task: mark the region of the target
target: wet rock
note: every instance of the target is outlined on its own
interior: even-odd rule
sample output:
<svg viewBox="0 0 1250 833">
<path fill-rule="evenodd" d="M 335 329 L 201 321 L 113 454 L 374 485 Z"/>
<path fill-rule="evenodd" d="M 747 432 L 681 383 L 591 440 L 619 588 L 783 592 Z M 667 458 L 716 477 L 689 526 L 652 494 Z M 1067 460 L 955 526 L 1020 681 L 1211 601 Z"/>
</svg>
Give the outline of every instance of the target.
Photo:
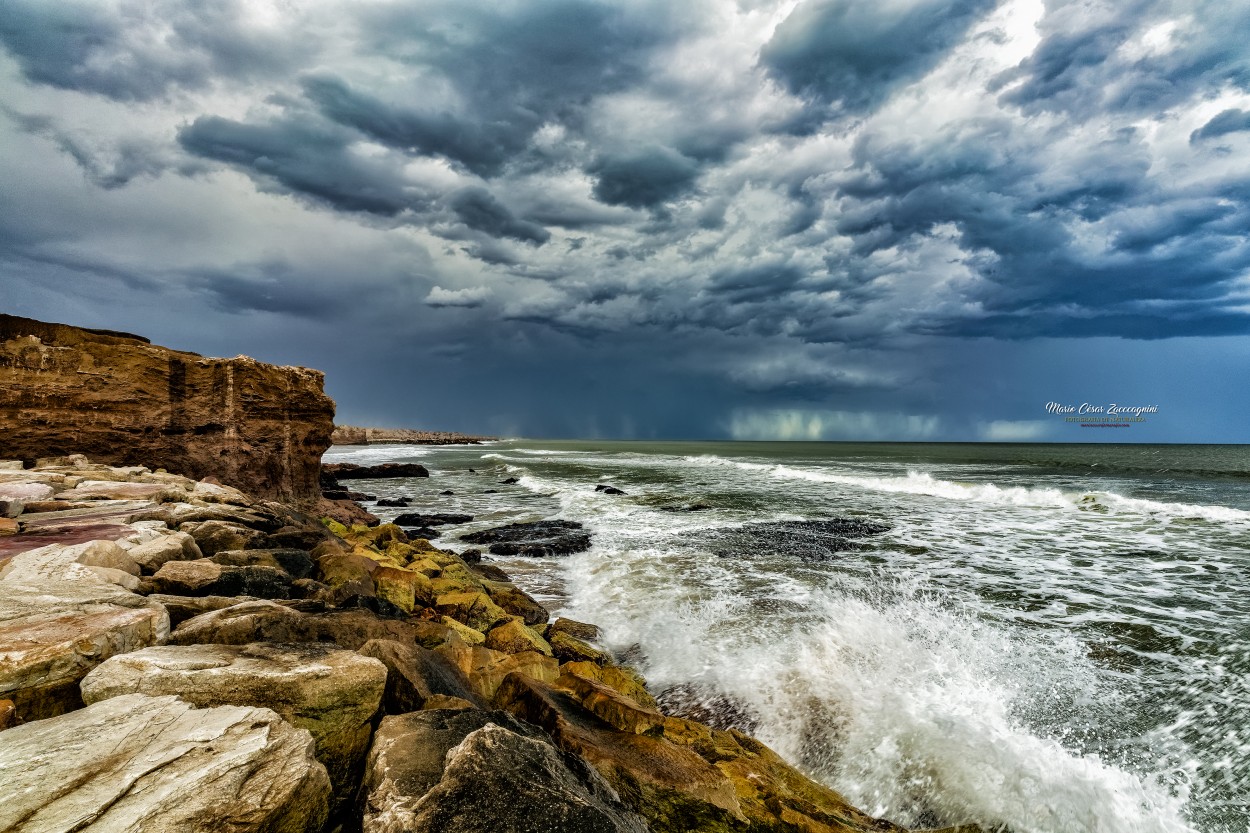
<svg viewBox="0 0 1250 833">
<path fill-rule="evenodd" d="M 514 555 L 541 557 L 572 554 L 589 550 L 591 545 L 590 536 L 577 521 L 545 520 L 536 522 L 516 523 L 468 534 L 460 537 L 467 543 L 488 545 L 489 552 L 496 555 Z"/>
<path fill-rule="evenodd" d="M 619 488 L 604 484 L 600 484 L 595 486 L 595 491 L 608 495 L 625 495 L 626 493 Z"/>
<path fill-rule="evenodd" d="M 318 517 L 329 518 L 348 527 L 358 524 L 373 526 L 380 523 L 380 519 L 365 510 L 353 501 L 345 499 L 339 500 L 327 499 L 323 497 L 316 503 L 314 511 Z"/>
<path fill-rule="evenodd" d="M 654 710 L 659 710 L 659 705 L 646 686 L 646 682 L 640 674 L 629 667 L 609 664 L 602 665 L 589 661 L 564 661 L 560 667 L 563 673 L 575 674 L 603 684 L 622 694 L 642 706 Z"/>
<path fill-rule="evenodd" d="M 511 485 L 519 483 L 519 478 L 515 477 L 509 477 L 499 482 L 504 485 Z"/>
<path fill-rule="evenodd" d="M 497 624 L 509 619 L 509 614 L 493 602 L 485 592 L 465 591 L 439 594 L 434 607 L 441 614 L 452 618 L 474 629 L 484 633 Z"/>
<path fill-rule="evenodd" d="M 383 707 L 387 714 L 401 714 L 421 710 L 433 696 L 457 697 L 473 706 L 481 706 L 485 703 L 473 690 L 466 675 L 443 655 L 422 647 L 390 640 L 371 640 L 360 647 L 359 654 L 382 661 L 388 671 Z"/>
<path fill-rule="evenodd" d="M 488 580 L 482 582 L 482 586 L 493 602 L 510 614 L 521 617 L 526 625 L 542 625 L 548 621 L 549 613 L 546 608 L 526 593 L 507 580 L 505 575 L 504 581 Z"/>
<path fill-rule="evenodd" d="M 165 564 L 149 579 L 153 592 L 171 595 L 194 596 L 200 595 L 235 596 L 249 596 L 266 599 L 285 599 L 291 596 L 291 576 L 279 568 L 264 566 L 225 566 L 206 559 L 192 562 L 172 561 Z"/>
<path fill-rule="evenodd" d="M 422 477 L 429 477 L 429 472 L 425 467 L 419 464 L 411 463 L 385 463 L 378 465 L 366 466 L 350 463 L 323 464 L 322 471 L 327 472 L 339 481 L 353 479 L 376 479 Z"/>
<path fill-rule="evenodd" d="M 14 833 L 112 833 L 116 831 L 166 831 L 182 833 L 301 833 L 319 830 L 326 819 L 330 787 L 325 768 L 314 758 L 312 739 L 306 730 L 294 728 L 269 709 L 232 706 L 198 709 L 173 696 L 128 695 L 109 699 L 69 714 L 4 731 L 0 751 L 0 829 Z"/>
<path fill-rule="evenodd" d="M 384 719 L 370 756 L 366 787 L 368 794 L 363 829 L 366 833 L 486 833 L 531 830 L 546 833 L 648 833 L 644 820 L 628 810 L 605 781 L 576 757 L 561 753 L 533 730 L 498 712 L 457 711 L 453 712 L 426 712 Z"/>
<path fill-rule="evenodd" d="M 592 641 L 599 639 L 601 635 L 600 629 L 595 625 L 581 622 L 563 617 L 559 617 L 551 624 L 546 635 L 550 639 L 557 633 L 562 632 L 581 640 Z"/>
<path fill-rule="evenodd" d="M 702 723 L 716 729 L 727 730 L 732 728 L 747 734 L 753 733 L 758 726 L 759 720 L 744 704 L 725 694 L 708 687 L 692 684 L 683 684 L 664 689 L 656 699 L 659 709 L 668 715 Z"/>
<path fill-rule="evenodd" d="M 402 513 L 394 520 L 395 524 L 402 526 L 413 526 L 418 527 L 468 523 L 472 521 L 474 516 L 460 513 Z"/>
<path fill-rule="evenodd" d="M 482 558 L 482 554 L 480 550 L 476 549 L 469 549 L 460 553 L 460 558 L 467 564 L 472 565 L 476 565 L 480 563 Z M 508 580 L 505 578 L 499 580 Z"/>
<path fill-rule="evenodd" d="M 452 496 L 456 493 L 451 490 L 446 490 L 439 492 L 440 496 Z"/>
<path fill-rule="evenodd" d="M 377 505 L 380 507 L 409 507 L 411 500 L 410 498 L 397 498 L 393 499 L 387 498 L 382 498 L 377 500 Z"/>
<path fill-rule="evenodd" d="M 280 549 L 266 550 L 256 549 L 254 550 L 229 550 L 219 552 L 209 559 L 214 563 L 231 566 L 263 566 L 281 570 L 294 579 L 302 579 L 310 577 L 314 568 L 314 563 L 309 553 L 296 549 Z"/>
<path fill-rule="evenodd" d="M 564 631 L 556 631 L 549 634 L 549 643 L 553 651 L 553 655 L 562 662 L 575 662 L 586 661 L 601 665 L 607 665 L 612 663 L 612 657 L 606 652 L 598 649 Z"/>
<path fill-rule="evenodd" d="M 540 635 L 526 626 L 521 618 L 515 618 L 492 628 L 485 634 L 485 647 L 508 654 L 517 654 L 527 651 L 535 651 L 546 656 L 553 656 L 552 646 Z"/>
<path fill-rule="evenodd" d="M 411 539 L 415 539 L 419 538 L 428 540 L 437 539 L 440 535 L 440 531 L 431 527 L 421 527 L 417 528 L 409 528 L 404 530 L 405 534 Z"/>
<path fill-rule="evenodd" d="M 136 650 L 164 639 L 169 632 L 169 620 L 165 608 L 104 579 L 76 560 L 85 547 L 52 545 L 13 556 L 0 573 L 0 699 L 13 700 L 18 721 L 30 721 L 58 715 L 81 705 L 78 683 L 93 667 L 115 654 Z"/>
<path fill-rule="evenodd" d="M 293 725 L 311 732 L 318 758 L 326 767 L 338 804 L 350 801 L 354 794 L 353 781 L 367 751 L 372 719 L 380 707 L 387 678 L 386 666 L 376 660 L 330 646 L 309 644 L 297 645 L 252 644 L 243 646 L 207 645 L 154 647 L 114 657 L 96 667 L 80 684 L 84 701 L 89 704 L 128 694 L 173 695 L 201 709 L 225 705 L 265 707 L 272 710 Z"/>
<path fill-rule="evenodd" d="M 706 830 L 744 830 L 749 824 L 732 780 L 687 745 L 674 743 L 654 733 L 623 731 L 587 710 L 571 694 L 534 679 L 514 673 L 503 682 L 494 701 L 496 706 L 524 721 L 543 728 L 561 749 L 585 759 L 621 794 L 629 796 L 632 808 L 645 816 L 653 831 Z M 664 717 L 657 713 L 648 714 L 633 704 L 633 715 L 647 718 L 633 721 L 635 728 L 644 721 L 649 729 L 663 731 Z M 611 690 L 604 687 L 598 693 L 607 699 Z"/>
<path fill-rule="evenodd" d="M 451 632 L 446 626 L 434 622 L 385 618 L 367 610 L 342 610 L 321 614 L 306 614 L 269 600 L 259 600 L 240 604 L 203 614 L 185 621 L 169 635 L 168 644 L 229 644 L 242 645 L 254 642 L 314 643 L 331 643 L 354 651 L 372 639 L 389 639 L 406 644 L 437 647 L 447 640 Z"/>
</svg>

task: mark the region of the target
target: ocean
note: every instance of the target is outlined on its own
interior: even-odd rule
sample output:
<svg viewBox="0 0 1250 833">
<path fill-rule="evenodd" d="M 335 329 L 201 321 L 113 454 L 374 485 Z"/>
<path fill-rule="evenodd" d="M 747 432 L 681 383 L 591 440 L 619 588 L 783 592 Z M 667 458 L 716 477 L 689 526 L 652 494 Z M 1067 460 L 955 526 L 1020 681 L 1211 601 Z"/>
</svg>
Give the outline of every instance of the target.
<svg viewBox="0 0 1250 833">
<path fill-rule="evenodd" d="M 1250 446 L 514 441 L 478 446 L 333 447 L 326 462 L 420 461 L 432 471 L 430 479 L 357 481 L 352 486 L 382 497 L 411 496 L 411 510 L 367 508 L 387 520 L 404 510 L 464 511 L 476 520 L 446 531 L 435 543 L 462 551 L 458 534 L 514 521 L 559 518 L 580 521 L 594 534 L 592 551 L 559 559 L 490 558 L 557 614 L 601 625 L 607 647 L 630 656 L 662 699 L 704 702 L 870 813 L 919 828 L 971 822 L 1021 833 L 1246 833 L 1250 828 Z M 594 491 L 599 483 L 621 488 L 623 497 Z"/>
</svg>

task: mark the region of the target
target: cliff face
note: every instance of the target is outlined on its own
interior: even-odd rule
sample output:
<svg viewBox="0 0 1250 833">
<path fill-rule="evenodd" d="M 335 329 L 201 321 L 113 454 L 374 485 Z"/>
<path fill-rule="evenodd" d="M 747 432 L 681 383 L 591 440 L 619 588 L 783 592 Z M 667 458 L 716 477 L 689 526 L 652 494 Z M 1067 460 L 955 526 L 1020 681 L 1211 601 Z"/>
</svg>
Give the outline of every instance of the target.
<svg viewBox="0 0 1250 833">
<path fill-rule="evenodd" d="M 230 359 L 213 359 L 152 345 L 139 337 L 0 315 L 0 459 L 27 459 L 83 453 L 95 461 L 114 464 L 140 463 L 199 479 L 210 475 L 253 494 L 288 500 L 309 500 L 318 497 L 320 460 L 333 430 L 334 402 L 323 393 L 323 373 L 309 369 L 268 365 L 243 356 Z"/>
</svg>

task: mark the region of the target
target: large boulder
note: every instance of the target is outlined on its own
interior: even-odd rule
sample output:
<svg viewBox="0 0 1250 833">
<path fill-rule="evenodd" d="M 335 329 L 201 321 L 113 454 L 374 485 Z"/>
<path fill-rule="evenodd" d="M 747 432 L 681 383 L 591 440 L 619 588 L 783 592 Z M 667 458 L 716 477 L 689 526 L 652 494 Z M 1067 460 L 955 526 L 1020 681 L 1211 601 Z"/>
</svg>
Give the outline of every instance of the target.
<svg viewBox="0 0 1250 833">
<path fill-rule="evenodd" d="M 198 560 L 204 556 L 193 536 L 183 532 L 172 532 L 133 546 L 128 552 L 131 559 L 136 562 L 143 572 L 150 575 L 160 569 L 167 561 Z"/>
<path fill-rule="evenodd" d="M 367 751 L 372 719 L 380 707 L 388 672 L 381 662 L 350 651 L 317 644 L 283 645 L 263 643 L 242 646 L 210 645 L 154 647 L 111 658 L 90 672 L 81 683 L 83 698 L 88 704 L 128 694 L 174 695 L 195 706 L 243 705 L 270 708 L 296 727 L 309 730 L 315 742 L 317 758 L 325 765 L 340 802 L 352 799 L 352 781 Z"/>
<path fill-rule="evenodd" d="M 462 670 L 443 655 L 420 646 L 401 643 L 393 640 L 371 640 L 359 648 L 359 654 L 382 661 L 388 672 L 383 706 L 387 714 L 400 714 L 421 710 L 435 696 L 455 697 L 482 706 L 486 702 L 475 693 L 470 682 Z"/>
<path fill-rule="evenodd" d="M 71 546 L 53 545 L 18 554 L 8 561 L 0 572 L 0 698 L 14 701 L 17 721 L 36 720 L 57 715 L 82 705 L 77 684 L 92 668 L 113 655 L 136 650 L 163 640 L 169 634 L 169 618 L 164 608 L 101 577 L 95 569 L 77 561 L 90 544 Z"/>
<path fill-rule="evenodd" d="M 133 459 L 198 479 L 212 475 L 251 494 L 284 499 L 313 499 L 317 494 L 321 454 L 329 447 L 335 403 L 323 393 L 324 374 L 306 368 L 273 366 L 245 357 L 215 359 L 156 346 L 139 337 L 0 315 L 0 425 L 0 457 L 29 459 L 82 452 L 98 462 L 119 464 Z"/>
<path fill-rule="evenodd" d="M 330 785 L 324 768 L 315 758 L 309 732 L 292 727 L 269 709 L 227 706 L 199 710 L 173 696 L 128 695 L 99 702 L 79 711 L 4 731 L 0 752 L 0 829 L 12 833 L 138 833 L 316 833 L 325 821 Z"/>
<path fill-rule="evenodd" d="M 164 564 L 149 580 L 154 592 L 171 595 L 194 596 L 204 595 L 233 596 L 251 596 L 259 598 L 285 599 L 290 597 L 292 578 L 285 570 L 270 566 L 242 566 L 224 565 L 207 559 L 195 561 L 171 561 Z"/>
<path fill-rule="evenodd" d="M 560 753 L 537 732 L 502 713 L 466 710 L 422 712 L 384 719 L 377 732 L 367 768 L 364 833 L 494 833 L 498 831 L 542 831 L 546 833 L 647 833 L 644 821 L 628 810 L 601 777 L 576 757 Z"/>
</svg>

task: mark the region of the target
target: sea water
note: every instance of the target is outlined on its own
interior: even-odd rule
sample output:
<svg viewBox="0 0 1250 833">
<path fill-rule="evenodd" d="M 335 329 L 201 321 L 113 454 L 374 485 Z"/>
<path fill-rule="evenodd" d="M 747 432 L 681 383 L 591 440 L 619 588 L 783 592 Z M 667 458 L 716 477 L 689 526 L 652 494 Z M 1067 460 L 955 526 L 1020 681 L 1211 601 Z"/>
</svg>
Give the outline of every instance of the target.
<svg viewBox="0 0 1250 833">
<path fill-rule="evenodd" d="M 757 738 L 870 813 L 916 828 L 970 822 L 1032 833 L 1247 833 L 1250 821 L 1250 446 L 571 442 L 545 440 L 448 447 L 382 446 L 332 448 L 327 461 L 419 461 L 431 469 L 431 478 L 359 484 L 380 496 L 411 495 L 414 510 L 468 512 L 475 522 L 446 530 L 437 543 L 464 550 L 456 535 L 508 522 L 555 517 L 580 521 L 594 534 L 591 551 L 562 559 L 492 559 L 555 612 L 603 626 L 607 647 L 630 654 L 656 693 L 678 690 L 732 707 Z M 801 522 L 839 518 L 887 526 L 882 534 L 836 540 Z M 622 488 L 624 497 L 595 492 L 598 483 Z M 408 510 L 375 509 L 385 519 Z"/>
</svg>

